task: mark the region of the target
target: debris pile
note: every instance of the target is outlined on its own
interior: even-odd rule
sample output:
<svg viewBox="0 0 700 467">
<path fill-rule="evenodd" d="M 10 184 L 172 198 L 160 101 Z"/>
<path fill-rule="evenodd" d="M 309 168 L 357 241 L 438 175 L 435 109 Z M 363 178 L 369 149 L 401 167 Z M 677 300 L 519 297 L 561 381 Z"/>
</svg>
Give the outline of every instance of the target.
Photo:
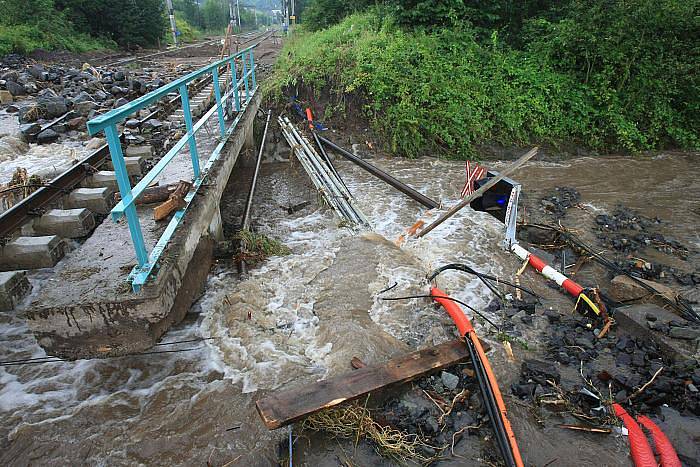
<svg viewBox="0 0 700 467">
<path fill-rule="evenodd" d="M 169 81 L 193 69 L 193 65 L 182 65 L 162 68 L 148 67 L 136 70 L 110 67 L 94 67 L 85 63 L 81 68 L 55 65 L 42 65 L 18 56 L 9 55 L 0 64 L 0 91 L 3 97 L 2 103 L 8 113 L 17 113 L 22 137 L 28 142 L 43 144 L 53 142 L 62 137 L 77 138 L 86 131 L 85 122 L 97 115 L 126 104 L 132 100 L 164 85 Z M 155 105 L 142 111 L 144 117 L 157 109 Z M 158 127 L 164 126 L 162 122 L 157 122 Z"/>
</svg>

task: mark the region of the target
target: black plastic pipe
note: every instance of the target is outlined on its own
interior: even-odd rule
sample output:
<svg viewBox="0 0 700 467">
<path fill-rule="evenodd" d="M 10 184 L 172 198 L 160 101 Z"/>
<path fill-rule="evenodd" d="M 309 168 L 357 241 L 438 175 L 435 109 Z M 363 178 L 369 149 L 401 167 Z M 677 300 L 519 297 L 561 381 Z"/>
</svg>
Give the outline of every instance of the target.
<svg viewBox="0 0 700 467">
<path fill-rule="evenodd" d="M 439 204 L 375 166 L 354 155 L 331 141 L 319 135 L 318 138 L 323 144 L 334 150 L 339 154 L 357 165 L 366 171 L 380 179 L 413 199 L 419 203 L 431 209 L 437 208 Z"/>
</svg>

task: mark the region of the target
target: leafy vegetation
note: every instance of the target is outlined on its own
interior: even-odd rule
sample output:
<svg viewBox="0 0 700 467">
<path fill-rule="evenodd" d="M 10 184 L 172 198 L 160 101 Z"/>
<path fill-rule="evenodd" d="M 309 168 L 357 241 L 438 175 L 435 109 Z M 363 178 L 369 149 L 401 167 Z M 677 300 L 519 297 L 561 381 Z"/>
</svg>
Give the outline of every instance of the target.
<svg viewBox="0 0 700 467">
<path fill-rule="evenodd" d="M 39 48 L 46 49 L 63 49 L 80 52 L 93 49 L 103 48 L 114 44 L 102 38 L 95 38 L 86 33 L 76 30 L 67 12 L 56 11 L 52 0 L 28 0 L 24 1 L 8 0 L 0 0 L 0 52 L 0 56 L 13 52 L 27 53 Z"/>
<path fill-rule="evenodd" d="M 241 230 L 236 234 L 236 238 L 240 243 L 240 251 L 236 258 L 237 261 L 244 260 L 251 263 L 256 263 L 262 261 L 271 256 L 285 256 L 291 254 L 291 250 L 278 240 L 268 237 L 264 234 L 253 232 L 249 230 Z"/>
<path fill-rule="evenodd" d="M 461 158 L 474 156 L 476 145 L 491 142 L 507 144 L 575 143 L 597 149 L 635 151 L 672 146 L 699 148 L 698 45 L 697 0 L 630 0 L 549 2 L 545 0 L 479 2 L 454 0 L 388 1 L 363 13 L 350 15 L 337 24 L 316 32 L 307 31 L 324 25 L 314 23 L 313 6 L 335 0 L 314 0 L 302 16 L 307 32 L 303 31 L 287 43 L 267 91 L 280 98 L 291 91 L 311 89 L 317 96 L 331 96 L 326 113 L 342 112 L 348 101 L 361 102 L 361 110 L 396 153 L 407 156 L 434 153 Z"/>
</svg>

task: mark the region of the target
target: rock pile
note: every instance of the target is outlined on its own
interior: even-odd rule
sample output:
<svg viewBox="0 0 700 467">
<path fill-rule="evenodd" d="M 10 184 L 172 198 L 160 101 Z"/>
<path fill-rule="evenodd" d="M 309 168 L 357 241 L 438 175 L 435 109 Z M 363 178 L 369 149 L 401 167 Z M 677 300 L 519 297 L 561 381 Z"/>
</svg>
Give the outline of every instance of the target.
<svg viewBox="0 0 700 467">
<path fill-rule="evenodd" d="M 186 66 L 170 69 L 145 68 L 136 71 L 117 68 L 109 68 L 93 67 L 85 64 L 81 69 L 54 65 L 41 65 L 19 56 L 11 55 L 4 58 L 0 63 L 0 88 L 19 101 L 6 107 L 6 111 L 17 113 L 23 137 L 29 142 L 47 143 L 52 142 L 71 131 L 86 131 L 85 122 L 99 114 L 124 105 L 132 100 L 162 86 L 172 79 L 180 76 L 194 67 Z M 67 114 L 72 113 L 64 118 L 61 124 L 52 125 L 51 129 L 46 128 L 51 121 Z M 155 110 L 154 106 L 145 111 L 146 115 Z"/>
</svg>

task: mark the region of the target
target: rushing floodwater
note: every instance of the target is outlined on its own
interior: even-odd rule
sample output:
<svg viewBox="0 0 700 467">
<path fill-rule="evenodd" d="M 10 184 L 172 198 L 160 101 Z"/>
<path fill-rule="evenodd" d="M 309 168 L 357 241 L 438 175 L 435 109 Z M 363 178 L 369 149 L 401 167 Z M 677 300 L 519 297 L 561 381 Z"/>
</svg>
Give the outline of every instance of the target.
<svg viewBox="0 0 700 467">
<path fill-rule="evenodd" d="M 400 251 L 376 236 L 359 236 L 340 226 L 329 210 L 320 210 L 313 204 L 290 216 L 286 206 L 315 198 L 296 168 L 287 163 L 265 164 L 254 211 L 257 230 L 278 238 L 293 251 L 289 256 L 270 258 L 242 282 L 234 271 L 215 265 L 203 297 L 193 306 L 194 317 L 167 333 L 162 342 L 175 342 L 205 338 L 209 340 L 157 346 L 153 351 L 191 349 L 181 352 L 64 363 L 0 367 L 0 460 L 5 465 L 125 465 L 205 465 L 270 465 L 277 460 L 277 445 L 284 433 L 268 433 L 254 412 L 253 401 L 272 390 L 347 371 L 348 356 L 358 353 L 369 362 L 402 350 L 442 342 L 453 334 L 448 320 L 424 300 L 385 302 L 375 294 L 396 282 L 395 295 L 428 291 L 422 280 L 428 271 L 447 262 L 464 262 L 483 272 L 510 278 L 519 264 L 499 248 L 504 229 L 492 217 L 466 209 L 423 240 L 408 242 Z M 665 217 L 679 225 L 678 237 L 698 246 L 697 222 L 700 205 L 700 189 L 694 176 L 700 165 L 691 156 L 661 157 L 648 160 L 621 158 L 580 159 L 564 163 L 533 163 L 513 177 L 524 182 L 524 192 L 534 197 L 559 184 L 577 187 L 586 202 L 598 209 L 610 209 L 620 202 L 643 210 L 650 207 L 646 197 L 655 197 L 652 215 Z M 438 213 L 428 213 L 413 201 L 346 162 L 337 163 L 340 171 L 376 233 L 392 242 L 418 219 L 431 220 Z M 449 205 L 457 199 L 463 180 L 463 164 L 426 158 L 419 160 L 374 160 L 387 170 L 429 196 Z M 21 312 L 0 314 L 0 358 L 5 361 L 45 356 L 26 327 Z M 440 275 L 440 288 L 481 309 L 492 299 L 489 292 L 472 277 L 451 273 Z M 32 277 L 36 290 L 47 282 L 40 272 Z M 653 172 L 663 162 L 662 174 Z"/>
</svg>

